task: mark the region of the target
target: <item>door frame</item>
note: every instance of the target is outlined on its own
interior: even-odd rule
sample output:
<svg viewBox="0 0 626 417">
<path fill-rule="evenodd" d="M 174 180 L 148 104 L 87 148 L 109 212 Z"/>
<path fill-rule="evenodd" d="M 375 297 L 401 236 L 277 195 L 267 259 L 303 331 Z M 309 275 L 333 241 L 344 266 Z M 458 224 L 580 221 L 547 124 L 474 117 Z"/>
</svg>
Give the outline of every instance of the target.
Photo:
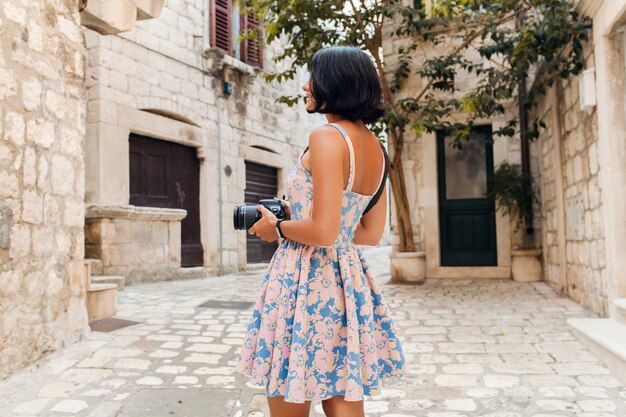
<svg viewBox="0 0 626 417">
<path fill-rule="evenodd" d="M 463 266 L 498 266 L 497 261 L 497 232 L 495 226 L 495 203 L 490 201 L 476 201 L 476 199 L 459 199 L 447 202 L 446 197 L 445 150 L 445 138 L 448 132 L 444 130 L 437 132 L 438 197 L 439 211 L 440 215 L 444 202 L 448 208 L 455 209 L 459 209 L 466 212 L 478 211 L 483 213 L 487 208 L 491 214 L 488 220 L 489 224 L 488 226 L 492 232 L 489 236 L 490 244 L 495 252 L 493 258 L 484 259 L 485 262 L 494 262 L 494 265 L 485 265 L 470 257 L 459 255 L 449 254 L 446 261 L 446 266 L 456 267 Z M 493 180 L 494 168 L 493 145 L 485 147 L 487 186 L 489 187 Z M 446 244 L 446 237 L 447 233 L 446 224 L 440 216 L 439 219 L 440 263 L 444 264 L 444 248 Z M 489 125 L 474 126 L 473 132 L 487 136 L 492 134 L 492 127 Z"/>
<path fill-rule="evenodd" d="M 437 153 L 437 141 L 435 133 L 424 134 L 418 139 L 417 146 L 422 151 L 417 153 L 422 158 L 417 162 L 420 166 L 421 178 L 417 178 L 415 198 L 418 211 L 415 218 L 419 222 L 421 235 L 424 247 L 426 266 L 426 277 L 431 278 L 484 278 L 505 279 L 511 277 L 511 226 L 508 217 L 500 210 L 496 210 L 496 232 L 497 266 L 471 266 L 455 267 L 441 266 L 441 258 L 439 228 L 438 172 Z M 499 138 L 494 141 L 493 148 L 494 166 L 510 158 L 512 140 L 508 138 Z M 491 125 L 494 131 L 505 125 L 505 119 L 499 120 L 482 120 L 475 125 Z M 407 176 L 412 171 L 411 164 L 407 164 Z"/>
<path fill-rule="evenodd" d="M 237 171 L 241 173 L 238 177 L 239 182 L 238 187 L 241 191 L 240 197 L 237 204 L 243 204 L 246 185 L 246 181 L 245 174 L 246 170 L 245 165 L 246 161 L 257 163 L 272 167 L 277 169 L 277 179 L 278 191 L 277 193 L 279 197 L 286 193 L 286 182 L 288 173 L 290 168 L 289 159 L 285 158 L 283 154 L 245 144 L 240 144 L 238 149 L 239 155 L 237 162 Z M 239 268 L 243 270 L 259 268 L 268 265 L 267 263 L 261 263 L 247 264 L 247 233 L 237 233 L 238 260 Z"/>
</svg>

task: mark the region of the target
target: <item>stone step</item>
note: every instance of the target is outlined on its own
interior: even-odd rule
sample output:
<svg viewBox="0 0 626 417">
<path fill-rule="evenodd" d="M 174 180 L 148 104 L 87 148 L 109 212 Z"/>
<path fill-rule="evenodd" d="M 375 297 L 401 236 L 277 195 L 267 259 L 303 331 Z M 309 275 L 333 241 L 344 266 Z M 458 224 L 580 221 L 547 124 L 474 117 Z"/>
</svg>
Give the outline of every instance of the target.
<svg viewBox="0 0 626 417">
<path fill-rule="evenodd" d="M 613 303 L 617 308 L 617 315 L 616 320 L 625 325 L 626 325 L 626 299 L 615 299 L 614 301 L 613 299 Z"/>
<path fill-rule="evenodd" d="M 117 275 L 92 275 L 90 281 L 92 284 L 96 283 L 101 284 L 99 283 L 104 283 L 117 284 L 118 291 L 122 291 L 125 285 L 126 281 L 125 276 Z"/>
<path fill-rule="evenodd" d="M 101 259 L 93 258 L 85 258 L 85 262 L 89 263 L 91 266 L 91 273 L 94 275 L 101 275 L 103 272 L 103 264 Z"/>
<path fill-rule="evenodd" d="M 88 320 L 90 321 L 97 320 L 114 316 L 117 312 L 117 284 L 105 283 L 90 283 L 89 287 L 87 290 L 87 301 Z"/>
<path fill-rule="evenodd" d="M 626 326 L 613 319 L 603 318 L 573 318 L 567 320 L 567 324 L 572 328 L 581 342 L 586 345 L 593 354 L 597 357 L 610 369 L 612 373 L 626 385 Z"/>
<path fill-rule="evenodd" d="M 616 308 L 615 309 L 617 313 L 615 317 L 613 317 L 613 318 L 621 323 L 625 326 L 626 326 L 626 298 L 619 298 L 615 300 L 613 300 L 613 304 Z"/>
</svg>

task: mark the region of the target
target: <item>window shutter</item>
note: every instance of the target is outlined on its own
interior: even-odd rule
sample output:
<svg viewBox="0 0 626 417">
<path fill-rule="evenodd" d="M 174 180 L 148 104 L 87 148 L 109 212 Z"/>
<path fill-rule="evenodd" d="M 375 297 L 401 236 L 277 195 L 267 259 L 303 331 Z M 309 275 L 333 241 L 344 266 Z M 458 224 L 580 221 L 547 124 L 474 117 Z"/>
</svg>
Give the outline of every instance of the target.
<svg viewBox="0 0 626 417">
<path fill-rule="evenodd" d="M 232 55 L 231 34 L 231 0 L 211 0 L 210 26 L 211 28 L 211 46 L 223 49 L 227 55 Z"/>
<path fill-rule="evenodd" d="M 259 39 L 247 39 L 241 42 L 241 53 L 242 61 L 247 63 L 252 66 L 261 67 L 263 66 L 262 50 Z M 250 13 L 251 14 L 241 16 L 241 23 L 242 33 L 246 33 L 248 30 L 259 29 L 260 25 L 257 19 L 255 11 Z"/>
</svg>

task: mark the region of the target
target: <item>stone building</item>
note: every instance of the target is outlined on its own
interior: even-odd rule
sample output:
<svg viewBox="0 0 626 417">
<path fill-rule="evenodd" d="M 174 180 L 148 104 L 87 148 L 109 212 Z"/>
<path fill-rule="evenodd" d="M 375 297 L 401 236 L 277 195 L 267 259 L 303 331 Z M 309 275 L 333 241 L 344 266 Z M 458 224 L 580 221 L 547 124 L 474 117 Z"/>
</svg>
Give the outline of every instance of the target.
<svg viewBox="0 0 626 417">
<path fill-rule="evenodd" d="M 0 3 L 0 196 L 0 379 L 54 350 L 81 339 L 89 332 L 88 321 L 115 312 L 116 283 L 205 275 L 242 269 L 271 257 L 272 247 L 250 239 L 244 231 L 233 231 L 233 206 L 284 193 L 284 178 L 306 142 L 309 130 L 323 119 L 309 116 L 304 110 L 275 104 L 274 99 L 281 94 L 297 95 L 306 74 L 288 84 L 272 85 L 260 79 L 258 66 L 270 71 L 274 65 L 271 58 L 280 45 L 269 45 L 262 51 L 253 44 L 238 42 L 237 31 L 254 25 L 254 19 L 239 20 L 237 2 L 207 1 L 119 0 L 45 0 L 34 2 L 7 0 Z M 123 275 L 97 282 L 93 274 Z M 219 22 L 231 22 L 217 32 L 214 11 Z M 225 41 L 233 47 L 224 54 Z"/>
<path fill-rule="evenodd" d="M 512 253 L 522 242 L 521 230 L 516 231 L 513 222 L 488 199 L 483 196 L 488 181 L 493 175 L 495 168 L 504 161 L 519 162 L 521 150 L 519 137 L 497 139 L 492 145 L 482 141 L 491 132 L 503 127 L 517 112 L 515 102 L 507 103 L 506 115 L 498 119 L 477 121 L 477 127 L 473 133 L 475 139 L 464 145 L 462 150 L 453 149 L 449 144 L 451 139 L 445 132 L 425 133 L 418 136 L 409 130 L 405 132 L 402 160 L 416 253 L 397 253 L 399 239 L 395 230 L 396 220 L 392 217 L 392 239 L 394 250 L 392 254 L 392 269 L 411 271 L 406 278 L 394 273 L 395 279 L 406 279 L 418 282 L 426 278 L 510 278 L 512 274 Z M 454 47 L 454 43 L 431 45 L 425 44 L 413 52 L 413 71 L 429 56 L 442 55 Z M 393 68 L 399 46 L 406 45 L 406 40 L 390 35 L 388 31 L 384 42 L 385 62 Z M 419 77 L 413 76 L 407 79 L 402 90 L 397 93 L 397 99 L 418 95 L 427 84 Z M 454 77 L 459 96 L 473 87 L 474 78 L 461 73 Z M 537 147 L 531 147 L 530 154 L 532 174 L 538 175 Z M 535 225 L 534 245 L 540 245 L 541 222 L 535 221 Z M 464 120 L 464 113 L 458 112 L 452 115 L 452 120 Z M 393 29 L 395 23 L 389 23 L 387 30 Z"/>
<path fill-rule="evenodd" d="M 456 278 L 460 277 L 511 278 L 515 273 L 513 266 L 516 256 L 531 256 L 541 263 L 541 278 L 559 293 L 570 297 L 597 314 L 598 319 L 570 320 L 570 324 L 587 343 L 620 375 L 626 375 L 626 284 L 626 197 L 623 191 L 626 180 L 626 143 L 623 138 L 626 127 L 626 50 L 624 33 L 626 28 L 626 1 L 581 0 L 576 3 L 579 11 L 593 20 L 591 39 L 584 48 L 585 72 L 555 85 L 533 111 L 544 117 L 547 127 L 538 139 L 530 144 L 530 161 L 531 173 L 540 191 L 540 203 L 534 210 L 534 234 L 525 240 L 535 251 L 520 251 L 523 229 L 516 232 L 511 220 L 493 206 L 484 205 L 480 216 L 491 221 L 465 221 L 461 217 L 474 210 L 489 173 L 503 161 L 520 163 L 520 138 L 498 138 L 493 145 L 466 150 L 466 157 L 456 158 L 457 151 L 445 145 L 445 133 L 408 138 L 403 158 L 416 244 L 419 252 L 413 255 L 422 265 L 420 277 Z M 490 239 L 469 237 L 450 246 L 450 230 L 468 228 L 475 231 L 480 224 L 486 225 Z M 512 105 L 503 119 L 482 121 L 480 129 L 496 129 L 518 111 Z M 421 89 L 421 79 L 413 77 L 402 94 L 411 94 Z M 392 40 L 386 50 L 388 62 L 393 62 L 394 52 L 403 40 Z M 460 76 L 456 85 L 462 92 L 472 86 L 472 79 Z M 479 161 L 472 170 L 467 160 Z M 459 244 L 468 257 L 459 256 Z M 489 250 L 491 259 L 481 255 Z"/>
<path fill-rule="evenodd" d="M 308 115 L 300 105 L 292 108 L 273 102 L 280 94 L 299 94 L 305 75 L 302 71 L 299 78 L 283 84 L 269 83 L 261 79 L 258 71 L 276 68 L 271 59 L 280 48 L 278 43 L 260 49 L 255 42 L 238 42 L 239 22 L 255 23 L 254 18 L 240 19 L 239 2 L 206 2 L 188 0 L 166 3 L 158 19 L 137 23 L 132 30 L 112 36 L 104 36 L 94 31 L 87 31 L 87 116 L 85 201 L 86 205 L 86 255 L 104 275 L 123 275 L 130 283 L 236 271 L 256 262 L 267 262 L 276 248 L 233 228 L 233 206 L 284 193 L 285 177 L 308 138 L 308 131 L 322 118 Z M 217 17 L 210 18 L 210 7 L 215 7 Z"/>
</svg>

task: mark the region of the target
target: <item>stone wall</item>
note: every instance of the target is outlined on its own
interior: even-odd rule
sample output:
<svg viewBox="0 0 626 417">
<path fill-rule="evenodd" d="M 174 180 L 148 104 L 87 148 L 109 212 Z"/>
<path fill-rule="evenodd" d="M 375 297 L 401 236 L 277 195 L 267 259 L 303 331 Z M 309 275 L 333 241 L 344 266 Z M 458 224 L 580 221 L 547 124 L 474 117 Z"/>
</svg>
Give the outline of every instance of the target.
<svg viewBox="0 0 626 417">
<path fill-rule="evenodd" d="M 76 0 L 38 1 L 3 0 L 0 4 L 0 134 L 2 140 L 0 150 L 0 378 L 32 362 L 44 354 L 80 339 L 87 332 L 87 317 L 84 298 L 83 261 L 84 160 L 82 150 L 85 127 L 85 51 Z"/>
<path fill-rule="evenodd" d="M 600 167 L 598 156 L 598 117 L 595 109 L 589 113 L 579 110 L 579 98 L 578 77 L 571 77 L 552 90 L 537 111 L 545 117 L 549 127 L 540 137 L 542 176 L 537 180 L 541 183 L 544 217 L 545 221 L 543 235 L 545 280 L 560 292 L 564 292 L 577 301 L 605 317 L 608 306 L 605 271 L 605 244 L 604 239 L 602 193 L 599 182 Z M 593 39 L 585 49 L 586 68 L 594 68 Z"/>
</svg>

